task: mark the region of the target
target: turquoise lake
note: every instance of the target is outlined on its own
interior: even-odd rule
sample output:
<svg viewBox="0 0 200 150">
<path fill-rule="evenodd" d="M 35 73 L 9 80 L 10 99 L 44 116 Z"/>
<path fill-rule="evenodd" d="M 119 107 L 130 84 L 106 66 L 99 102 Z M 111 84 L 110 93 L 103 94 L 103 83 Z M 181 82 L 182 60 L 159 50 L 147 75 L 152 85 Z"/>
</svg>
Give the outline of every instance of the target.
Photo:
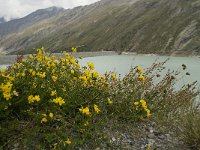
<svg viewBox="0 0 200 150">
<path fill-rule="evenodd" d="M 162 62 L 169 58 L 168 62 L 165 65 L 166 68 L 163 74 L 167 72 L 168 69 L 173 70 L 178 70 L 176 69 L 182 70 L 182 64 L 185 64 L 188 68 L 180 73 L 182 74 L 179 76 L 179 81 L 177 82 L 177 86 L 180 87 L 185 84 L 186 84 L 190 83 L 194 81 L 198 81 L 199 86 L 200 84 L 200 58 L 196 57 L 184 57 L 154 56 L 124 55 L 113 55 L 111 56 L 105 56 L 91 57 L 83 58 L 82 60 L 78 60 L 82 67 L 83 65 L 87 65 L 87 62 L 93 62 L 95 65 L 95 69 L 102 74 L 106 72 L 107 71 L 113 71 L 117 73 L 117 74 L 121 74 L 122 77 L 129 71 L 131 67 L 140 66 L 145 69 L 146 68 L 150 67 L 155 61 L 158 62 Z M 186 71 L 190 73 L 190 75 L 186 75 Z M 1 65 L 0 68 L 4 67 L 6 67 Z"/>
<path fill-rule="evenodd" d="M 113 71 L 117 73 L 117 74 L 121 74 L 122 78 L 126 73 L 128 73 L 131 67 L 140 66 L 145 69 L 146 68 L 150 67 L 154 62 L 162 62 L 168 59 L 169 57 L 169 59 L 165 65 L 166 68 L 161 74 L 162 77 L 168 70 L 168 69 L 173 70 L 180 70 L 181 72 L 182 73 L 178 76 L 178 80 L 176 83 L 175 88 L 178 89 L 184 85 L 196 81 L 198 82 L 197 88 L 200 88 L 200 58 L 196 57 L 184 57 L 154 56 L 142 56 L 136 55 L 138 56 L 130 55 L 116 55 L 114 56 L 108 56 L 90 57 L 84 58 L 78 62 L 82 65 L 87 65 L 87 62 L 93 62 L 95 65 L 95 69 L 99 72 L 103 74 L 107 71 Z M 187 68 L 186 70 L 182 70 L 182 64 L 186 64 Z M 187 72 L 191 73 L 189 74 L 191 75 L 186 75 Z M 161 76 L 160 79 L 162 78 Z"/>
</svg>

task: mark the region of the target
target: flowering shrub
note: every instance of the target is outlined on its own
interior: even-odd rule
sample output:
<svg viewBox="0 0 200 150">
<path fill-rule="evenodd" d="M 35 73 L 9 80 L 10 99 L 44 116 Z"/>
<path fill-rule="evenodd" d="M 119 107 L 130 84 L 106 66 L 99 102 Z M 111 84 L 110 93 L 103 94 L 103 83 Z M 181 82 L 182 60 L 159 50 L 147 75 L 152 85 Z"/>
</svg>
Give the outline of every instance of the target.
<svg viewBox="0 0 200 150">
<path fill-rule="evenodd" d="M 103 118 L 108 115 L 109 111 L 113 109 L 115 104 L 111 98 L 113 85 L 118 81 L 115 73 L 113 73 L 102 75 L 95 71 L 95 67 L 93 63 L 89 62 L 87 66 L 80 67 L 78 60 L 71 56 L 65 52 L 63 53 L 64 57 L 48 56 L 43 47 L 42 49 L 37 49 L 37 54 L 35 55 L 30 54 L 28 59 L 21 58 L 13 65 L 6 69 L 2 69 L 0 75 L 0 110 L 1 130 L 0 134 L 2 138 L 0 141 L 1 145 L 5 143 L 9 144 L 8 139 L 10 135 L 2 130 L 6 129 L 13 134 L 26 135 L 22 140 L 16 142 L 29 147 L 33 147 L 43 141 L 43 145 L 38 145 L 38 148 L 50 148 L 54 147 L 61 148 L 63 147 L 84 144 L 84 140 L 93 136 L 95 128 L 104 122 Z M 144 111 L 139 114 L 148 117 L 150 116 L 150 111 L 145 105 Z M 143 81 L 144 77 L 141 74 L 137 79 Z M 138 67 L 138 72 L 142 73 L 142 68 Z M 72 52 L 76 53 L 76 48 L 72 48 Z M 14 123 L 14 127 L 10 125 Z M 129 106 L 133 109 L 132 105 Z"/>
<path fill-rule="evenodd" d="M 44 48 L 40 48 L 35 55 L 30 54 L 28 59 L 25 59 L 21 56 L 13 65 L 6 69 L 2 69 L 0 73 L 0 141 L 1 148 L 12 149 L 14 145 L 18 145 L 18 149 L 70 149 L 84 147 L 94 149 L 103 143 L 109 143 L 107 138 L 103 132 L 107 122 L 112 119 L 116 120 L 137 121 L 142 121 L 149 120 L 155 113 L 159 116 L 164 116 L 169 117 L 169 113 L 173 115 L 182 112 L 175 106 L 186 108 L 196 94 L 191 90 L 186 88 L 174 93 L 172 88 L 173 81 L 170 74 L 167 74 L 165 78 L 156 86 L 153 85 L 151 76 L 149 76 L 155 68 L 154 67 L 145 73 L 140 66 L 132 68 L 128 74 L 123 78 L 118 78 L 114 72 L 106 73 L 102 75 L 95 71 L 95 65 L 90 61 L 87 66 L 81 67 L 76 59 L 68 53 L 63 52 L 63 56 L 56 56 L 45 53 Z M 76 53 L 76 48 L 72 48 L 72 52 Z M 191 95 L 190 97 L 186 96 L 182 97 L 183 94 Z M 180 96 L 184 101 L 180 103 Z"/>
</svg>

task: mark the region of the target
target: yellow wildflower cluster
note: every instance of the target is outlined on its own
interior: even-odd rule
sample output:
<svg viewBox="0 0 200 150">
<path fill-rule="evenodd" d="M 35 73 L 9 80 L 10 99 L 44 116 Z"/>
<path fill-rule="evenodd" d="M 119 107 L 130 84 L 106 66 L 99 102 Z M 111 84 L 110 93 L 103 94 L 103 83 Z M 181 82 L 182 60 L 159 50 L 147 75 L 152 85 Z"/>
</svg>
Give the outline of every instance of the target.
<svg viewBox="0 0 200 150">
<path fill-rule="evenodd" d="M 65 142 L 65 144 L 70 145 L 72 143 L 70 139 L 68 138 Z"/>
<path fill-rule="evenodd" d="M 55 82 L 56 82 L 58 78 L 56 76 L 52 76 L 52 80 Z"/>
<path fill-rule="evenodd" d="M 86 108 L 81 107 L 79 110 L 81 113 L 87 115 L 87 116 L 91 115 L 89 108 L 90 107 L 84 107 Z"/>
<path fill-rule="evenodd" d="M 50 92 L 52 93 L 49 95 L 54 96 L 57 94 L 56 90 Z"/>
<path fill-rule="evenodd" d="M 145 79 L 144 75 L 139 75 L 139 77 L 138 78 L 143 81 L 145 80 Z"/>
<path fill-rule="evenodd" d="M 88 62 L 88 67 L 92 70 L 94 70 L 94 64 L 90 62 Z"/>
<path fill-rule="evenodd" d="M 36 74 L 41 78 L 45 78 L 46 77 L 46 73 L 45 72 L 41 72 Z"/>
<path fill-rule="evenodd" d="M 109 97 L 107 100 L 107 103 L 110 105 L 113 103 Z"/>
<path fill-rule="evenodd" d="M 40 96 L 38 95 L 32 96 L 34 95 L 30 95 L 28 98 L 29 105 L 30 104 L 35 102 L 39 102 L 40 100 Z"/>
<path fill-rule="evenodd" d="M 81 124 L 81 128 L 87 129 L 93 125 L 92 122 L 98 120 L 97 116 L 103 115 L 110 111 L 105 111 L 106 108 L 113 107 L 112 111 L 115 107 L 118 101 L 113 102 L 111 99 L 113 93 L 112 89 L 114 89 L 118 82 L 116 73 L 111 73 L 102 75 L 95 71 L 95 66 L 92 62 L 88 62 L 87 65 L 81 68 L 76 59 L 68 53 L 65 52 L 63 57 L 47 55 L 43 47 L 37 50 L 37 54 L 32 54 L 28 56 L 28 59 L 21 59 L 7 70 L 4 69 L 0 71 L 0 98 L 4 98 L 6 101 L 4 101 L 5 105 L 1 108 L 7 108 L 12 102 L 6 102 L 11 99 L 16 100 L 17 106 L 24 106 L 19 108 L 21 112 L 28 112 L 35 122 L 35 119 L 41 127 L 41 123 L 46 126 L 48 125 L 59 124 L 58 122 L 66 128 L 73 128 L 74 124 L 79 125 Z M 151 115 L 145 100 L 141 100 L 134 103 L 135 107 L 137 111 L 141 110 L 147 112 L 144 114 L 148 117 Z M 138 66 L 137 71 L 138 78 L 145 81 L 145 78 L 142 74 L 142 68 Z M 69 145 L 73 142 L 68 138 L 63 139 L 64 145 Z M 76 53 L 77 49 L 73 47 L 71 52 Z M 16 89 L 21 89 L 19 94 Z M 64 121 L 69 121 L 66 126 Z M 35 105 L 25 105 L 30 104 L 37 104 Z M 62 127 L 58 125 L 58 129 Z M 45 110 L 47 113 L 43 114 Z M 33 122 L 36 126 L 37 123 Z M 14 96 L 20 96 L 17 98 Z M 64 107 L 57 107 L 62 106 Z"/>
<path fill-rule="evenodd" d="M 98 87 L 99 85 L 99 83 L 106 83 L 102 81 L 105 81 L 105 76 L 100 75 L 99 73 L 94 70 L 94 64 L 92 63 L 88 63 L 88 67 L 90 68 L 87 68 L 85 67 L 82 74 L 78 77 L 79 81 L 81 81 L 84 86 L 94 86 L 96 84 Z"/>
<path fill-rule="evenodd" d="M 54 99 L 53 98 L 53 102 L 60 105 L 61 107 L 64 103 L 65 105 L 65 102 L 63 98 L 59 97 L 58 97 Z"/>
<path fill-rule="evenodd" d="M 94 104 L 94 109 L 97 114 L 101 111 L 100 110 L 96 104 Z"/>
<path fill-rule="evenodd" d="M 142 73 L 143 70 L 142 69 L 139 65 L 137 68 L 137 71 L 140 73 Z"/>
<path fill-rule="evenodd" d="M 8 74 L 9 75 L 5 75 L 3 72 L 1 75 L 2 77 L 7 79 L 12 82 L 13 80 L 14 82 L 15 78 Z M 4 70 L 6 69 L 2 69 L 2 71 Z"/>
<path fill-rule="evenodd" d="M 137 112 L 139 109 L 140 108 L 142 108 L 146 113 L 147 118 L 149 118 L 151 114 L 149 109 L 148 109 L 146 101 L 144 99 L 140 100 L 138 103 L 138 101 L 134 102 L 134 105 Z"/>
<path fill-rule="evenodd" d="M 139 65 L 137 68 L 137 72 L 141 74 L 138 76 L 138 78 L 139 80 L 144 81 L 145 79 L 144 75 L 142 75 L 143 70 L 142 69 Z"/>
<path fill-rule="evenodd" d="M 3 97 L 7 100 L 13 99 L 12 98 L 12 93 L 11 92 L 13 84 L 9 82 L 5 83 L 7 84 L 2 83 L 0 86 L 0 89 L 3 93 Z"/>
<path fill-rule="evenodd" d="M 113 79 L 113 80 L 117 80 L 116 74 L 114 73 L 111 74 L 111 75 Z"/>
<path fill-rule="evenodd" d="M 72 52 L 75 53 L 77 52 L 77 48 L 72 47 Z"/>
<path fill-rule="evenodd" d="M 86 108 L 81 107 L 79 110 L 81 113 L 87 116 L 90 116 L 91 114 L 90 109 L 89 111 L 89 107 L 84 107 Z M 94 104 L 93 106 L 94 110 L 97 114 L 99 114 L 101 110 L 99 109 L 98 105 Z"/>
<path fill-rule="evenodd" d="M 42 114 L 43 118 L 41 119 L 41 123 L 45 123 L 49 120 L 46 118 L 49 117 L 51 119 L 53 119 L 54 115 L 53 113 L 49 113 L 49 115 L 47 116 L 47 114 Z"/>
<path fill-rule="evenodd" d="M 41 123 L 46 123 L 48 121 L 46 117 L 44 117 L 43 119 L 42 117 Z"/>
</svg>

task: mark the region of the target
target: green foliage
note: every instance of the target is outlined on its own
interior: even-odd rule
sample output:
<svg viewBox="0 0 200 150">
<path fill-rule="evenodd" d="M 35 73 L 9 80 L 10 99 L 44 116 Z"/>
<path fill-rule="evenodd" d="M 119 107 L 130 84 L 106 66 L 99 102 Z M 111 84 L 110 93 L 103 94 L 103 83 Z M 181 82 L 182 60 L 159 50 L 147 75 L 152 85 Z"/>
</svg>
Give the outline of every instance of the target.
<svg viewBox="0 0 200 150">
<path fill-rule="evenodd" d="M 180 135 L 181 139 L 186 143 L 192 148 L 196 149 L 200 149 L 200 122 L 199 111 L 190 111 L 192 112 L 185 114 L 187 115 L 182 116 L 181 121 L 178 125 L 179 125 L 179 129 L 181 134 Z"/>
<path fill-rule="evenodd" d="M 125 123 L 142 122 L 153 120 L 159 123 L 163 121 L 172 125 L 176 126 L 182 117 L 190 113 L 189 106 L 192 106 L 193 100 L 198 93 L 193 89 L 195 83 L 184 87 L 176 92 L 173 87 L 178 72 L 170 72 L 160 81 L 154 85 L 153 78 L 158 77 L 157 71 L 162 69 L 165 62 L 156 64 L 144 72 L 140 66 L 131 69 L 129 73 L 123 78 L 117 78 L 116 74 L 112 72 L 102 75 L 95 71 L 95 67 L 93 63 L 89 62 L 87 66 L 80 67 L 77 59 L 64 52 L 63 57 L 49 56 L 45 52 L 43 47 L 34 55 L 29 55 L 29 59 L 18 58 L 17 62 L 8 68 L 0 71 L 0 144 L 2 149 L 12 149 L 16 147 L 19 149 L 75 149 L 79 148 L 90 149 L 94 149 L 98 147 L 113 147 L 107 133 L 103 132 L 108 126 L 111 130 L 116 125 L 110 125 L 109 122 L 121 122 Z M 190 137 L 186 129 L 184 136 Z M 76 48 L 72 48 L 72 52 L 76 53 Z M 193 141 L 198 141 L 197 135 Z M 185 127 L 189 126 L 185 123 Z M 196 128 L 193 128 L 196 132 Z"/>
<path fill-rule="evenodd" d="M 56 56 L 49 56 L 44 52 L 44 48 L 42 48 L 37 50 L 37 54 L 33 55 L 29 55 L 29 59 L 27 60 L 22 57 L 18 59 L 16 63 L 7 69 L 2 69 L 0 76 L 0 104 L 1 108 L 0 111 L 1 129 L 0 134 L 1 138 L 0 142 L 3 148 L 11 148 L 16 144 L 25 148 L 38 148 L 40 149 L 58 147 L 57 148 L 71 147 L 69 148 L 83 147 L 85 144 L 94 147 L 105 141 L 106 138 L 101 131 L 110 115 L 114 113 L 115 115 L 124 110 L 117 107 L 121 104 L 113 100 L 115 97 L 111 91 L 115 88 L 115 84 L 122 82 L 116 78 L 116 74 L 113 73 L 101 75 L 94 70 L 94 64 L 89 62 L 87 66 L 80 67 L 77 60 L 65 52 L 65 57 L 56 58 Z M 134 121 L 140 115 L 145 117 L 146 112 L 141 112 L 140 114 L 136 114 L 131 117 Z M 129 108 L 133 110 L 133 101 Z M 76 52 L 76 48 L 72 48 L 72 52 Z M 90 144 L 91 141 L 95 141 L 95 143 Z M 123 112 L 126 114 L 130 112 Z"/>
</svg>

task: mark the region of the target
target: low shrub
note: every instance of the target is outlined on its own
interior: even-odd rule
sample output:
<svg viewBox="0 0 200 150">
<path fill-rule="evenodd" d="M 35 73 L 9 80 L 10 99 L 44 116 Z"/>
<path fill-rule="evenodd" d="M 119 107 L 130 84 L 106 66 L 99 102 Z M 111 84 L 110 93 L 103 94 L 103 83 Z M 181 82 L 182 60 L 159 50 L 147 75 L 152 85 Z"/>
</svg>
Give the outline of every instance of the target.
<svg viewBox="0 0 200 150">
<path fill-rule="evenodd" d="M 28 59 L 24 59 L 23 57 L 19 57 L 15 64 L 6 69 L 2 69 L 0 74 L 0 144 L 2 149 L 12 149 L 17 147 L 19 149 L 74 149 L 78 148 L 93 149 L 97 147 L 112 147 L 110 141 L 104 132 L 102 132 L 111 120 L 127 122 L 145 121 L 151 119 L 158 122 L 163 119 L 166 122 L 170 122 L 175 119 L 174 124 L 177 123 L 178 118 L 188 113 L 188 106 L 191 106 L 195 97 L 199 93 L 193 90 L 196 83 L 184 87 L 176 92 L 173 87 L 177 72 L 168 72 L 165 77 L 156 84 L 153 81 L 155 77 L 159 77 L 156 71 L 162 69 L 165 62 L 154 64 L 149 69 L 144 72 L 140 66 L 131 69 L 129 73 L 123 78 L 118 78 L 114 72 L 106 73 L 102 75 L 95 71 L 95 67 L 93 63 L 88 63 L 88 65 L 81 67 L 76 59 L 64 51 L 63 56 L 59 57 L 45 53 L 44 48 L 40 48 L 35 55 L 30 54 Z M 76 53 L 76 48 L 72 48 L 72 52 Z"/>
</svg>

